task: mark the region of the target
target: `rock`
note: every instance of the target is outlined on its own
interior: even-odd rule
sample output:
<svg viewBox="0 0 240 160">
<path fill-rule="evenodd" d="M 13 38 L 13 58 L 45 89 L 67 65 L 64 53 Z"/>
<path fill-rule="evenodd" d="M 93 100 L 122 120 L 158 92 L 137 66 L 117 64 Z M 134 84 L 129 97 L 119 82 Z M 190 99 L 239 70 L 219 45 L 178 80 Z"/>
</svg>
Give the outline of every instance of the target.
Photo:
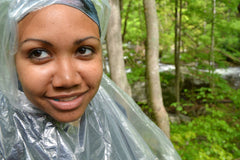
<svg viewBox="0 0 240 160">
<path fill-rule="evenodd" d="M 185 115 L 181 114 L 178 115 L 181 121 L 182 122 L 186 123 L 191 121 L 191 118 Z"/>
<path fill-rule="evenodd" d="M 181 114 L 168 114 L 169 118 L 169 120 L 171 123 L 175 123 L 179 124 L 183 122 L 183 123 L 187 123 L 191 121 L 191 118 L 185 115 Z"/>
<path fill-rule="evenodd" d="M 168 114 L 169 118 L 169 120 L 171 123 L 175 123 L 180 124 L 181 122 L 180 117 L 175 114 Z"/>
<path fill-rule="evenodd" d="M 147 102 L 147 98 L 145 92 L 145 82 L 143 82 L 139 81 L 139 82 L 134 83 L 132 87 L 132 98 L 137 102 L 141 102 L 145 103 Z"/>
</svg>

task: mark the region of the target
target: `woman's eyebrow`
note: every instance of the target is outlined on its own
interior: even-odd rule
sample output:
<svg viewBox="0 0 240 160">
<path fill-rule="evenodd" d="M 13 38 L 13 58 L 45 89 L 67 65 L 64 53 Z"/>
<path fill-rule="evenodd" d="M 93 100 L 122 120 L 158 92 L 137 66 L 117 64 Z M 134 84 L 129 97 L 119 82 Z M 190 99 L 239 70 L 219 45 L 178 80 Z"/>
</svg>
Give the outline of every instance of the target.
<svg viewBox="0 0 240 160">
<path fill-rule="evenodd" d="M 84 38 L 83 38 L 75 41 L 74 44 L 74 45 L 78 45 L 84 41 L 90 39 L 95 39 L 99 41 L 100 41 L 100 39 L 94 36 L 89 36 Z"/>
<path fill-rule="evenodd" d="M 54 45 L 49 42 L 41 39 L 31 38 L 27 38 L 29 39 L 26 39 L 23 41 L 19 43 L 19 47 L 20 47 L 25 43 L 30 41 L 34 41 L 43 43 L 49 46 L 53 46 Z M 92 36 L 88 36 L 88 37 L 83 38 L 75 41 L 74 44 L 74 45 L 78 45 L 84 41 L 90 39 L 95 39 L 99 41 L 100 41 L 100 39 L 96 37 Z"/>
<path fill-rule="evenodd" d="M 30 41 L 34 41 L 43 43 L 49 46 L 53 46 L 54 45 L 49 42 L 44 40 L 32 38 L 28 38 L 28 39 L 23 40 L 25 41 L 20 42 L 19 47 L 20 47 L 25 43 Z"/>
</svg>

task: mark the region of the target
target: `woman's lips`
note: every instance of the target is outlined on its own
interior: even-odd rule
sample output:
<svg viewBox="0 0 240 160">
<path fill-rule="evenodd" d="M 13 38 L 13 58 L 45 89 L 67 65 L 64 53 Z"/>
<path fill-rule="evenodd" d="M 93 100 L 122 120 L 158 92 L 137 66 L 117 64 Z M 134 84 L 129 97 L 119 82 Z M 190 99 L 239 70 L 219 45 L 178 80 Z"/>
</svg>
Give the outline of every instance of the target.
<svg viewBox="0 0 240 160">
<path fill-rule="evenodd" d="M 56 96 L 49 98 L 48 99 L 49 102 L 55 109 L 63 111 L 73 110 L 79 107 L 80 107 L 83 102 L 83 100 L 85 95 L 88 91 L 78 94 L 75 94 L 71 96 L 72 95 L 65 96 L 67 95 Z"/>
<path fill-rule="evenodd" d="M 66 102 L 71 101 L 77 98 L 79 96 L 73 96 L 73 97 L 59 98 L 54 98 L 55 102 L 56 101 Z"/>
</svg>

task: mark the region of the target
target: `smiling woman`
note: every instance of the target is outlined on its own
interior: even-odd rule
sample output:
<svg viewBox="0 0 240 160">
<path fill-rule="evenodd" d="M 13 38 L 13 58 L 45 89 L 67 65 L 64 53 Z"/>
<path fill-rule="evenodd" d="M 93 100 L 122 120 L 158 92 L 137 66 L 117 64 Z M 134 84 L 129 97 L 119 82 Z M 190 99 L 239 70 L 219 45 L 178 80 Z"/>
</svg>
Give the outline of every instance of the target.
<svg viewBox="0 0 240 160">
<path fill-rule="evenodd" d="M 45 160 L 49 159 L 76 160 L 131 160 L 180 159 L 171 143 L 157 126 L 146 117 L 130 97 L 123 92 L 102 73 L 102 54 L 101 43 L 104 39 L 109 13 L 109 9 L 107 0 L 24 0 L 0 0 L 0 7 L 0 79 L 0 159 L 14 159 L 21 160 L 30 159 Z"/>
<path fill-rule="evenodd" d="M 19 34 L 18 41 L 19 44 L 18 51 L 15 56 L 16 67 L 19 80 L 22 85 L 23 90 L 28 99 L 35 105 L 58 121 L 65 122 L 70 122 L 79 119 L 83 114 L 87 106 L 97 91 L 101 80 L 102 72 L 101 46 L 98 26 L 95 22 L 82 12 L 74 8 L 64 5 L 58 4 L 54 4 L 31 13 L 18 23 L 18 30 Z"/>
</svg>

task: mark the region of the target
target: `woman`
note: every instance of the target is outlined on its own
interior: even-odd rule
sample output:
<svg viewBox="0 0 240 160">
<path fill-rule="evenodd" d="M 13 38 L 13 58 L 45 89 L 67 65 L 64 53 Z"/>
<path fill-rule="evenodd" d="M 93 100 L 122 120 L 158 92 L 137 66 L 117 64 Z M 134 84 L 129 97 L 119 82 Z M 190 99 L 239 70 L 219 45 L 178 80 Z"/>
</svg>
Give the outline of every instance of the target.
<svg viewBox="0 0 240 160">
<path fill-rule="evenodd" d="M 124 160 L 180 159 L 169 140 L 164 135 L 140 110 L 138 106 L 124 93 L 119 89 L 102 73 L 101 44 L 105 34 L 109 12 L 107 0 L 40 0 L 1 0 L 0 5 L 0 24 L 1 47 L 0 52 L 1 67 L 0 72 L 0 103 L 0 159 L 35 159 L 39 160 L 56 159 L 70 160 L 74 159 L 95 160 L 112 160 L 119 159 Z"/>
</svg>

